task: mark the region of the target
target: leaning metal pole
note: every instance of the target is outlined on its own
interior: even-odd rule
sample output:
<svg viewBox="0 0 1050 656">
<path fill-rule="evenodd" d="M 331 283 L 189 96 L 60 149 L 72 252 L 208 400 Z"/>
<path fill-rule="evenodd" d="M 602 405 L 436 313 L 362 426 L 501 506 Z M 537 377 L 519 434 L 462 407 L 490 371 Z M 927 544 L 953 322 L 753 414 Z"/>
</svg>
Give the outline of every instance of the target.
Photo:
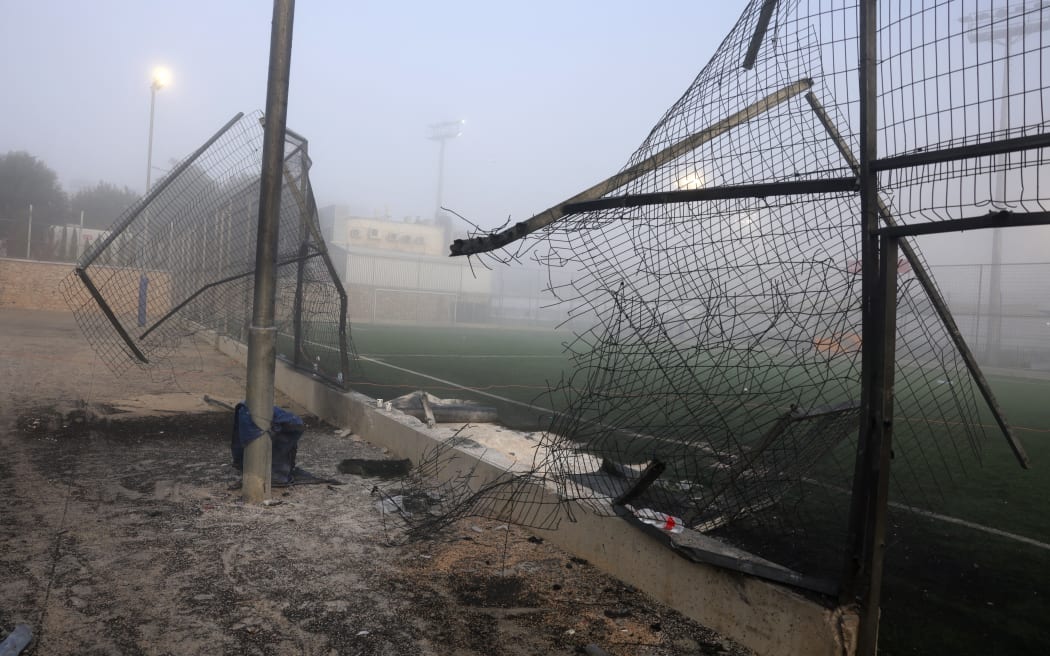
<svg viewBox="0 0 1050 656">
<path fill-rule="evenodd" d="M 566 216 L 565 206 L 597 199 L 621 187 L 658 169 L 664 165 L 795 97 L 810 90 L 813 86 L 813 80 L 804 78 L 784 87 L 672 145 L 577 194 L 570 198 L 500 232 L 478 237 L 455 240 L 450 248 L 451 256 L 471 255 L 496 250 L 543 228 Z"/>
<path fill-rule="evenodd" d="M 253 421 L 264 433 L 245 447 L 242 482 L 243 495 L 249 502 L 260 502 L 269 496 L 271 485 L 272 444 L 269 433 L 272 416 L 276 354 L 275 301 L 279 219 L 282 185 L 294 7 L 294 0 L 274 0 L 265 116 L 252 320 L 248 341 L 246 405 Z"/>
<path fill-rule="evenodd" d="M 1004 413 L 973 353 L 962 334 L 944 298 L 938 289 L 925 265 L 906 237 L 900 237 L 899 248 L 911 267 L 916 279 L 926 294 L 979 390 L 1009 446 L 1023 469 L 1030 468 L 1029 459 L 1023 445 L 1014 433 L 1005 417 Z M 859 174 L 859 163 L 843 137 L 820 102 L 813 93 L 809 92 L 804 96 L 840 153 L 854 172 Z M 882 221 L 891 228 L 900 225 L 880 195 L 877 202 Z M 978 294 L 982 287 L 979 282 Z"/>
</svg>

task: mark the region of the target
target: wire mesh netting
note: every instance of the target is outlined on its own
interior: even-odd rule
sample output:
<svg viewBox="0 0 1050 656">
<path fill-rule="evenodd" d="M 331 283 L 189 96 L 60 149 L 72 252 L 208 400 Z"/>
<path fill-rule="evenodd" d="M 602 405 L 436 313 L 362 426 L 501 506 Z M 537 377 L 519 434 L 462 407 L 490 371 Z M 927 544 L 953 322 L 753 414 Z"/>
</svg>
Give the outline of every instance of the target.
<svg viewBox="0 0 1050 656">
<path fill-rule="evenodd" d="M 1015 145 L 991 154 L 983 154 L 896 171 L 882 172 L 880 183 L 901 222 L 931 221 L 980 215 L 992 210 L 1046 211 L 1050 189 L 1042 182 L 1047 168 L 1046 149 L 1023 144 L 1024 138 L 1037 138 L 1047 130 L 1047 89 L 1050 83 L 1050 43 L 1046 37 L 1050 9 L 1042 1 L 1010 2 L 983 0 L 922 3 L 880 3 L 879 68 L 880 156 L 888 157 L 1015 140 Z"/>
<path fill-rule="evenodd" d="M 993 272 L 997 265 L 985 264 L 958 264 L 932 268 L 941 278 L 943 291 L 954 309 L 954 315 L 961 331 L 975 350 L 990 359 L 993 354 L 998 356 L 997 365 L 1025 369 L 1050 370 L 1050 287 L 1045 282 L 1050 279 L 1050 262 L 1031 262 L 998 265 L 1000 290 L 996 294 L 993 285 L 996 281 Z"/>
<path fill-rule="evenodd" d="M 856 184 L 859 157 L 858 2 L 754 0 L 688 90 L 663 116 L 620 173 L 544 213 L 502 231 L 480 232 L 453 245 L 453 254 L 489 253 L 481 257 L 507 265 L 529 257 L 552 270 L 550 290 L 579 328 L 569 348 L 575 371 L 550 392 L 566 410 L 556 415 L 527 477 L 561 490 L 563 499 L 610 513 L 609 501 L 631 496 L 633 506 L 662 512 L 774 562 L 830 579 L 841 573 L 857 442 L 861 388 L 861 222 Z M 879 153 L 885 157 L 1039 134 L 1046 131 L 1047 50 L 1038 27 L 1050 14 L 1038 4 L 1010 6 L 983 0 L 879 4 Z M 896 379 L 892 496 L 906 505 L 937 509 L 954 480 L 979 463 L 984 446 L 997 430 L 965 360 L 965 349 L 922 254 L 905 242 L 898 263 Z M 886 225 L 975 216 L 991 207 L 1030 211 L 1046 203 L 1044 148 L 1018 143 L 1014 151 L 880 173 L 879 214 Z M 520 504 L 549 504 L 545 486 L 523 486 L 517 493 Z"/>
<path fill-rule="evenodd" d="M 74 272 L 62 283 L 62 292 L 85 335 L 105 363 L 117 374 L 131 366 L 152 367 L 165 361 L 185 337 L 205 328 L 246 342 L 252 310 L 263 132 L 260 113 L 236 116 L 196 152 L 177 165 L 117 221 L 107 234 L 82 256 Z M 339 385 L 348 377 L 349 353 L 346 294 L 333 268 L 319 230 L 316 207 L 308 176 L 310 164 L 306 140 L 289 131 L 286 139 L 280 211 L 276 303 L 277 344 L 279 357 Z"/>
</svg>

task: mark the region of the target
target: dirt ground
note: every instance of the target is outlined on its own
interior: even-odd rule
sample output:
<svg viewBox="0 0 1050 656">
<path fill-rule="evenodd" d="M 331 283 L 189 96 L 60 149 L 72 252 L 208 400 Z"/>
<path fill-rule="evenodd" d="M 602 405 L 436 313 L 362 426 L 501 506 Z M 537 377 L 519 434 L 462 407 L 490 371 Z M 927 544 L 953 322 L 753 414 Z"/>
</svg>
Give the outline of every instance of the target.
<svg viewBox="0 0 1050 656">
<path fill-rule="evenodd" d="M 342 484 L 314 484 L 276 490 L 271 505 L 247 505 L 231 487 L 239 478 L 228 462 L 232 414 L 201 403 L 204 394 L 233 402 L 243 395 L 243 370 L 204 344 L 191 342 L 166 368 L 149 374 L 136 370 L 117 378 L 94 356 L 68 314 L 2 309 L 0 317 L 0 640 L 19 623 L 30 624 L 35 637 L 26 654 L 295 654 L 504 656 L 583 653 L 634 654 L 744 654 L 742 649 L 544 541 L 541 535 L 483 520 L 466 520 L 429 542 L 398 546 L 380 519 L 371 492 L 376 480 L 336 472 L 342 458 L 391 458 L 379 448 L 311 418 L 299 450 L 298 465 Z M 283 398 L 277 402 L 303 414 Z"/>
</svg>

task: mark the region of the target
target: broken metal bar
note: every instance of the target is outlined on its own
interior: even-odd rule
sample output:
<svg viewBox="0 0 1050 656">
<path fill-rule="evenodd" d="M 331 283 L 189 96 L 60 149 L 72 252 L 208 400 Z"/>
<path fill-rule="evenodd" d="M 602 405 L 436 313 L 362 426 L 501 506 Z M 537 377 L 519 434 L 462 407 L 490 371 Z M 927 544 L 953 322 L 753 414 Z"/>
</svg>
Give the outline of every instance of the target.
<svg viewBox="0 0 1050 656">
<path fill-rule="evenodd" d="M 763 559 L 737 548 L 725 544 L 700 532 L 690 529 L 677 536 L 669 534 L 660 528 L 645 523 L 623 506 L 614 506 L 613 510 L 615 514 L 645 533 L 664 543 L 675 552 L 693 562 L 706 564 L 830 596 L 835 594 L 837 587 L 833 581 L 810 576 L 803 574 Z"/>
<path fill-rule="evenodd" d="M 426 423 L 429 428 L 433 428 L 436 423 L 436 419 L 430 404 L 427 392 L 421 390 L 419 393 L 420 395 L 421 403 Z"/>
<path fill-rule="evenodd" d="M 97 242 L 90 255 L 81 265 L 82 269 L 90 266 L 99 255 L 141 214 L 144 209 L 168 187 L 183 172 L 187 169 L 212 145 L 240 120 L 245 115 L 239 112 L 210 138 L 188 157 L 180 163 L 153 186 L 143 198 L 135 205 L 135 209 L 115 227 L 111 229 L 109 233 L 101 243 Z"/>
<path fill-rule="evenodd" d="M 806 194 L 853 192 L 857 189 L 855 177 L 835 178 L 724 186 L 674 191 L 637 194 L 602 198 L 563 205 L 562 209 L 565 215 L 591 211 L 653 205 L 742 198 L 758 198 Z"/>
<path fill-rule="evenodd" d="M 148 363 L 149 361 L 139 348 L 135 345 L 130 336 L 124 328 L 89 276 L 84 267 L 77 267 L 75 271 L 104 314 L 115 328 L 122 339 L 129 347 L 137 359 L 144 363 Z"/>
<path fill-rule="evenodd" d="M 613 506 L 624 506 L 639 496 L 655 482 L 666 469 L 665 463 L 655 459 L 649 463 L 649 464 L 642 473 L 638 480 L 612 501 Z"/>
<path fill-rule="evenodd" d="M 754 66 L 757 60 L 757 56 L 761 46 L 761 42 L 766 33 L 778 0 L 765 0 L 760 12 L 756 26 L 748 47 L 742 66 L 747 70 L 751 70 Z"/>
<path fill-rule="evenodd" d="M 876 231 L 879 235 L 898 238 L 902 237 L 944 233 L 980 229 L 1030 226 L 1050 224 L 1050 212 L 1018 213 L 1004 210 L 997 212 L 990 212 L 983 216 L 973 217 L 916 224 L 887 226 Z"/>
<path fill-rule="evenodd" d="M 1029 469 L 1030 461 L 1021 442 L 1014 434 L 975 357 L 958 327 L 950 310 L 928 271 L 907 239 L 902 237 L 899 241 L 899 248 L 912 268 L 912 272 L 927 296 L 957 349 L 1008 444 L 1022 468 Z M 837 148 L 854 172 L 859 170 L 859 163 L 843 137 L 814 94 L 810 92 L 804 96 Z M 894 227 L 899 225 L 880 195 L 877 199 L 881 219 L 887 226 Z"/>
<path fill-rule="evenodd" d="M 565 216 L 564 205 L 597 199 L 651 172 L 742 124 L 811 89 L 813 85 L 812 79 L 804 78 L 777 91 L 665 149 L 550 208 L 500 232 L 480 237 L 455 240 L 450 249 L 452 256 L 477 254 L 498 249 L 546 226 Z"/>
<path fill-rule="evenodd" d="M 203 401 L 208 404 L 233 412 L 237 411 L 236 410 L 235 406 L 228 403 L 205 394 L 203 397 Z"/>
<path fill-rule="evenodd" d="M 1050 147 L 1050 133 L 1040 134 L 943 149 L 895 156 L 877 159 L 872 162 L 873 172 L 934 164 L 965 159 L 990 156 L 1041 148 Z"/>
</svg>

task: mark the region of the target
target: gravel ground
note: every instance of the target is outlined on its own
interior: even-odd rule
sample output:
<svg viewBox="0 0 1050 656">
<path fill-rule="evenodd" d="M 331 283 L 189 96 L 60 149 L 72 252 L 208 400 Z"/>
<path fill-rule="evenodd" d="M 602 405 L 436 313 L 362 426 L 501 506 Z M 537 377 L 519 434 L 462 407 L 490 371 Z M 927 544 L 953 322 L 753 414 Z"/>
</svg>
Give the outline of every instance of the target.
<svg viewBox="0 0 1050 656">
<path fill-rule="evenodd" d="M 377 480 L 337 472 L 342 458 L 392 458 L 382 449 L 309 417 L 298 459 L 300 466 L 340 484 L 300 485 L 275 491 L 271 505 L 244 504 L 233 487 L 239 478 L 228 462 L 232 414 L 201 405 L 202 395 L 233 401 L 243 394 L 243 373 L 237 365 L 193 339 L 163 371 L 114 376 L 93 356 L 69 314 L 0 309 L 0 411 L 0 639 L 20 623 L 30 624 L 36 637 L 27 654 L 413 654 L 471 656 L 583 653 L 592 644 L 611 654 L 745 654 L 743 650 L 636 591 L 522 529 L 482 520 L 465 520 L 428 542 L 403 545 L 381 521 L 371 491 Z M 299 412 L 283 398 L 277 402 Z"/>
</svg>

